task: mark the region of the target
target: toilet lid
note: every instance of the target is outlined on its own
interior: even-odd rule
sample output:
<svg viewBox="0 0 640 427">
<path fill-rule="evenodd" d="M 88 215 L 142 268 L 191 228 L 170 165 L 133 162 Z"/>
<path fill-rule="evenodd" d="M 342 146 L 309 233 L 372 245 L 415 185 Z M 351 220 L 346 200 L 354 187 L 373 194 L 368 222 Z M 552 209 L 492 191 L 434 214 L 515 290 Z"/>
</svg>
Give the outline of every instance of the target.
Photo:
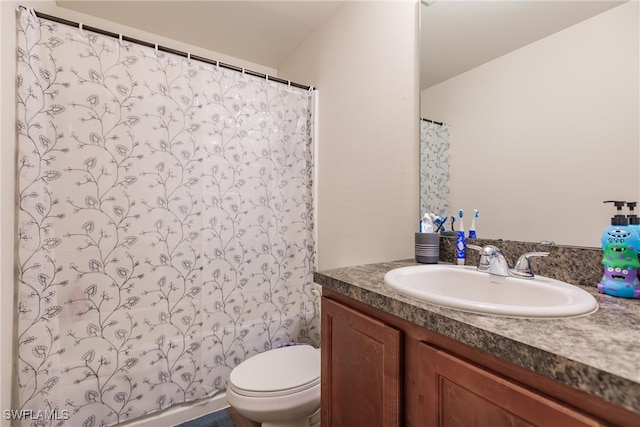
<svg viewBox="0 0 640 427">
<path fill-rule="evenodd" d="M 320 379 L 320 351 L 309 345 L 294 345 L 270 350 L 256 355 L 244 361 L 232 370 L 229 381 L 234 390 L 251 394 L 258 393 L 268 393 L 288 391 L 294 392 L 305 389 L 319 383 Z"/>
</svg>

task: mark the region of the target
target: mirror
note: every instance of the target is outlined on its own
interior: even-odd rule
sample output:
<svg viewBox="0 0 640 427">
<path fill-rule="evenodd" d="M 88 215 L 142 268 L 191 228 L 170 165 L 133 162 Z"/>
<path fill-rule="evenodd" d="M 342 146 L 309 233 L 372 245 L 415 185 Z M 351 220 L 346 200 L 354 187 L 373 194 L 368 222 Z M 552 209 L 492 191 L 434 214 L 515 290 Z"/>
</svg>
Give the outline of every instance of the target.
<svg viewBox="0 0 640 427">
<path fill-rule="evenodd" d="M 446 126 L 430 125 L 430 147 L 421 149 L 421 161 L 429 176 L 421 178 L 421 189 L 430 194 L 429 206 L 420 208 L 450 215 L 464 209 L 464 224 L 468 230 L 474 208 L 480 211 L 476 224 L 477 237 L 537 242 L 550 241 L 565 245 L 600 247 L 600 235 L 616 211 L 611 204 L 602 204 L 606 200 L 638 201 L 640 197 L 640 163 L 639 10 L 637 1 L 457 1 L 438 0 L 421 4 L 421 116 Z"/>
</svg>

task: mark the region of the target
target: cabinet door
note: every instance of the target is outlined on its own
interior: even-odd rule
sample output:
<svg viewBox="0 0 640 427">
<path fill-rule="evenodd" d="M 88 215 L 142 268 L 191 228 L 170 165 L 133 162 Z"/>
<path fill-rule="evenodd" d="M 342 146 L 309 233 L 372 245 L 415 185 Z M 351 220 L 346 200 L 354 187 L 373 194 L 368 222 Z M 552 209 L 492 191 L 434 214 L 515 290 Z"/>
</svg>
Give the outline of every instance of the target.
<svg viewBox="0 0 640 427">
<path fill-rule="evenodd" d="M 321 426 L 326 427 L 391 427 L 400 426 L 400 332 L 379 321 L 327 298 L 322 297 L 322 387 L 322 415 Z"/>
<path fill-rule="evenodd" d="M 545 396 L 530 390 L 447 353 L 421 343 L 419 351 L 419 373 L 421 417 L 424 421 L 424 426 L 461 427 L 498 427 L 502 426 L 517 427 L 534 426 L 549 427 L 600 426 L 599 422 Z"/>
</svg>

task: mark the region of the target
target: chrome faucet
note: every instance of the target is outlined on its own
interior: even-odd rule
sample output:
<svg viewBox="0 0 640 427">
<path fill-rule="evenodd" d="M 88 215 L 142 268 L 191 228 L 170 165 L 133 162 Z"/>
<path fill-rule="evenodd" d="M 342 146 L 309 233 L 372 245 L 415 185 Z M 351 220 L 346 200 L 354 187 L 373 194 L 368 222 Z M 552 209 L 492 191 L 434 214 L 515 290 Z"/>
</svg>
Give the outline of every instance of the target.
<svg viewBox="0 0 640 427">
<path fill-rule="evenodd" d="M 534 276 L 530 262 L 530 258 L 536 256 L 548 256 L 549 252 L 527 252 L 519 257 L 513 269 L 509 268 L 507 260 L 499 249 L 492 245 L 487 245 L 482 247 L 468 243 L 467 247 L 473 249 L 478 250 L 480 254 L 480 258 L 477 270 L 486 272 L 490 274 L 508 277 L 509 276 L 524 278 L 533 278 Z"/>
</svg>

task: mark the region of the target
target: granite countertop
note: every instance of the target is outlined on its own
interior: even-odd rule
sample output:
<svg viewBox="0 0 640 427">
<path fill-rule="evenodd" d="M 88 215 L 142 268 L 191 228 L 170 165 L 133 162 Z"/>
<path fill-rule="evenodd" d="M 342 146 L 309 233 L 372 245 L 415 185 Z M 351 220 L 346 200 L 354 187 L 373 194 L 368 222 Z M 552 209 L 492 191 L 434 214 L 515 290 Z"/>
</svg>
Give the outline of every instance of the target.
<svg viewBox="0 0 640 427">
<path fill-rule="evenodd" d="M 339 268 L 315 273 L 314 281 L 322 286 L 441 334 L 506 360 L 542 375 L 591 394 L 640 414 L 640 300 L 624 299 L 601 294 L 592 286 L 578 286 L 594 295 L 599 305 L 597 313 L 582 317 L 562 319 L 520 319 L 467 313 L 423 302 L 401 294 L 388 287 L 384 281 L 384 274 L 392 269 L 417 264 L 412 260 L 390 262 Z"/>
</svg>

